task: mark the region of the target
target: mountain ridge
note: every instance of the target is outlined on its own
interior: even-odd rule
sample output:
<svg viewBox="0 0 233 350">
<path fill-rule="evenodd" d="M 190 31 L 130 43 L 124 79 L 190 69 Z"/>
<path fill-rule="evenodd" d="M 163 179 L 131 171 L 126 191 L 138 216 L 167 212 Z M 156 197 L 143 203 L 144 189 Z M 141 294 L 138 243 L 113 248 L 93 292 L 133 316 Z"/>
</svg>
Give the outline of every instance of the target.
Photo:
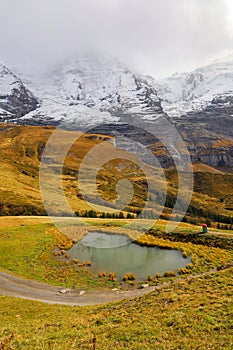
<svg viewBox="0 0 233 350">
<path fill-rule="evenodd" d="M 4 65 L 0 62 L 0 118 L 4 121 L 5 118 L 10 118 L 14 116 L 18 118 L 22 117 L 22 116 L 31 111 L 37 108 L 38 104 L 38 100 L 36 98 L 31 92 L 30 90 L 26 88 L 22 81 L 10 70 Z"/>
<path fill-rule="evenodd" d="M 116 59 L 111 58 L 87 57 L 80 56 L 79 58 L 72 59 L 61 64 L 55 69 L 48 71 L 46 79 L 36 84 L 32 81 L 28 81 L 30 89 L 35 91 L 41 102 L 41 106 L 36 110 L 24 116 L 21 122 L 25 121 L 30 124 L 34 120 L 42 122 L 49 118 L 49 124 L 54 123 L 55 125 L 60 122 L 82 126 L 94 125 L 98 122 L 119 122 L 124 116 L 135 115 L 143 119 L 154 120 L 159 116 L 164 114 L 160 100 L 154 87 L 149 84 L 145 78 L 138 74 L 132 72 L 125 66 Z M 40 84 L 45 87 L 44 91 L 37 86 Z"/>
<path fill-rule="evenodd" d="M 16 98 L 7 97 L 8 106 L 0 104 L 1 121 L 8 121 L 16 124 L 37 125 L 51 125 L 74 130 L 91 129 L 95 126 L 101 125 L 100 129 L 95 129 L 99 132 L 113 135 L 117 134 L 152 148 L 155 154 L 159 154 L 159 160 L 164 167 L 169 167 L 173 165 L 171 157 L 161 144 L 157 150 L 158 141 L 145 132 L 128 126 L 132 120 L 140 122 L 146 121 L 159 128 L 159 117 L 165 117 L 177 129 L 186 144 L 193 162 L 200 161 L 214 167 L 223 166 L 233 167 L 232 123 L 233 111 L 233 54 L 224 60 L 216 60 L 209 65 L 198 68 L 190 73 L 176 74 L 166 80 L 164 84 L 173 83 L 162 88 L 155 79 L 138 74 L 131 71 L 115 58 L 102 57 L 82 56 L 70 59 L 47 71 L 45 78 L 36 73 L 34 77 L 24 75 L 19 78 L 6 68 L 2 73 L 2 79 L 0 85 L 10 77 L 10 82 L 7 86 L 9 95 L 0 93 L 0 98 L 16 94 Z M 18 85 L 27 96 L 20 99 L 14 89 L 12 94 L 12 83 Z M 19 111 L 14 114 L 14 103 L 15 99 L 21 103 Z M 124 142 L 120 146 L 129 150 L 131 146 Z M 158 130 L 162 133 L 166 136 L 166 130 Z M 174 94 L 174 87 L 178 87 Z"/>
<path fill-rule="evenodd" d="M 169 77 L 164 79 L 156 80 L 152 78 L 151 82 L 158 92 L 158 94 L 163 101 L 162 105 L 165 111 L 171 116 L 178 117 L 189 112 L 204 108 L 215 98 L 219 95 L 226 95 L 230 94 L 233 95 L 233 53 L 223 58 L 214 60 L 213 62 L 205 66 L 199 67 L 192 71 L 187 73 L 176 73 Z"/>
</svg>

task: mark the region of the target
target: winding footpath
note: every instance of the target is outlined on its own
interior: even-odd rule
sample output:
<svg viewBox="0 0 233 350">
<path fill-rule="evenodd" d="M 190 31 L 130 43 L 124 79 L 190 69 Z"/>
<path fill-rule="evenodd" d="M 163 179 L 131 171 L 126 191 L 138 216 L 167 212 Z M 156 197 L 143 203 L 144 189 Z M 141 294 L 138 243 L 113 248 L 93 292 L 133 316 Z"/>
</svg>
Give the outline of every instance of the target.
<svg viewBox="0 0 233 350">
<path fill-rule="evenodd" d="M 110 290 L 87 291 L 79 289 L 73 289 L 69 290 L 63 294 L 62 292 L 67 290 L 63 287 L 53 286 L 32 280 L 27 280 L 4 272 L 0 272 L 0 295 L 10 296 L 20 298 L 43 302 L 50 304 L 57 304 L 75 306 L 83 306 L 104 304 L 110 302 L 118 301 L 129 298 L 132 299 L 150 293 L 154 291 L 158 291 L 167 286 L 173 283 L 177 283 L 185 281 L 189 281 L 207 275 L 215 274 L 218 270 L 213 268 L 212 270 L 199 274 L 193 275 L 183 278 L 178 278 L 175 280 L 169 281 L 155 286 L 151 286 L 141 289 L 135 289 L 130 291 Z M 222 268 L 224 269 L 229 268 L 233 269 L 233 262 L 228 264 L 229 265 Z"/>
<path fill-rule="evenodd" d="M 63 294 L 60 292 L 66 289 L 63 287 L 53 286 L 32 280 L 23 279 L 4 272 L 0 272 L 0 295 L 10 296 L 20 298 L 44 302 L 50 304 L 55 304 L 84 306 L 102 304 L 110 302 L 122 300 L 128 298 L 133 298 L 147 294 L 155 290 L 155 287 L 150 287 L 142 289 L 138 289 L 131 291 L 108 290 L 88 291 L 77 289 L 72 289 L 67 293 Z"/>
</svg>

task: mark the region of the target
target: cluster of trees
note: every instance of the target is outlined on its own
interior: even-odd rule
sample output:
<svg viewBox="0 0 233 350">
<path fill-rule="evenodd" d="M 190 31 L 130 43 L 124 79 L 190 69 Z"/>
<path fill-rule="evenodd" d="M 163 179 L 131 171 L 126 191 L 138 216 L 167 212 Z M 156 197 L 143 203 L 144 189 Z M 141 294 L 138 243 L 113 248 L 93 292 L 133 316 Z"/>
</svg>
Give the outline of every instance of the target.
<svg viewBox="0 0 233 350">
<path fill-rule="evenodd" d="M 205 218 L 207 219 L 205 220 L 210 222 L 211 220 L 229 225 L 233 225 L 233 217 L 221 214 L 214 213 L 209 211 L 204 211 L 204 210 L 200 208 L 196 208 L 192 206 L 189 206 L 187 213 L 191 215 L 189 216 L 196 216 Z"/>
<path fill-rule="evenodd" d="M 211 227 L 212 225 L 212 223 L 210 219 L 208 218 L 202 218 L 202 219 L 198 217 L 192 218 L 193 217 L 184 216 L 182 220 L 182 222 L 188 223 L 194 225 L 199 225 L 203 223 L 206 223 L 208 227 Z"/>
<path fill-rule="evenodd" d="M 130 213 L 127 213 L 126 215 L 122 212 L 116 213 L 112 213 L 106 212 L 108 213 L 102 212 L 98 212 L 94 210 L 87 210 L 83 212 L 77 211 L 75 211 L 75 215 L 78 217 L 82 217 L 97 218 L 107 218 L 122 219 L 126 219 L 124 218 L 130 219 L 134 218 L 134 215 Z"/>
<path fill-rule="evenodd" d="M 204 219 L 208 226 L 209 227 L 211 227 L 211 221 L 222 223 L 221 228 L 226 229 L 224 228 L 229 229 L 231 230 L 233 226 L 233 217 L 221 214 L 218 214 L 205 209 L 199 208 L 192 205 L 190 205 L 187 211 L 187 215 L 183 218 L 182 222 L 187 222 L 193 224 L 197 224 L 199 225 L 203 220 L 200 218 Z M 176 202 L 176 198 L 177 197 L 172 194 L 167 194 L 165 202 L 165 207 L 169 208 L 173 208 Z M 182 203 L 178 203 L 178 208 L 179 206 L 182 211 Z M 157 197 L 162 200 L 162 197 L 161 199 L 157 193 Z"/>
<path fill-rule="evenodd" d="M 229 230 L 233 230 L 233 224 L 228 225 L 226 224 L 220 224 L 218 221 L 217 227 L 218 229 Z"/>
<path fill-rule="evenodd" d="M 9 203 L 0 203 L 0 216 L 17 216 L 24 215 L 28 216 L 33 215 L 39 216 L 44 215 L 42 216 L 47 215 L 47 214 L 43 208 L 38 207 L 34 205 L 26 204 L 20 205 Z"/>
</svg>

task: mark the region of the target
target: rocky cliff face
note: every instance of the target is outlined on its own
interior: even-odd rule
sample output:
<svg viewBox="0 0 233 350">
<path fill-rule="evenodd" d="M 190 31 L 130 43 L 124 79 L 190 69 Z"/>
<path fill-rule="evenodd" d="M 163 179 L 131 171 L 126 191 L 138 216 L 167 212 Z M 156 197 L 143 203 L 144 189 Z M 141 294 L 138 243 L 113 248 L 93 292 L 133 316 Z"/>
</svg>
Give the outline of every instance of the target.
<svg viewBox="0 0 233 350">
<path fill-rule="evenodd" d="M 175 74 L 169 78 L 158 81 L 150 82 L 158 89 L 158 94 L 162 100 L 162 105 L 165 111 L 166 111 L 186 142 L 190 151 L 193 161 L 201 161 L 215 167 L 220 166 L 233 166 L 233 72 L 233 55 L 229 55 L 221 60 L 216 60 L 209 65 L 198 68 L 191 73 Z"/>
<path fill-rule="evenodd" d="M 186 114 L 179 118 L 175 118 L 174 121 L 182 136 L 189 146 L 192 158 L 195 161 L 201 161 L 214 167 L 223 166 L 233 166 L 233 130 L 232 126 L 233 122 L 233 95 L 229 94 L 223 94 L 217 96 L 202 109 L 193 111 Z"/>
<path fill-rule="evenodd" d="M 33 95 L 24 85 L 21 80 L 6 67 L 0 63 L 0 116 L 2 120 L 10 120 L 15 118 L 19 118 L 31 111 L 37 108 L 38 104 L 37 99 Z"/>
</svg>

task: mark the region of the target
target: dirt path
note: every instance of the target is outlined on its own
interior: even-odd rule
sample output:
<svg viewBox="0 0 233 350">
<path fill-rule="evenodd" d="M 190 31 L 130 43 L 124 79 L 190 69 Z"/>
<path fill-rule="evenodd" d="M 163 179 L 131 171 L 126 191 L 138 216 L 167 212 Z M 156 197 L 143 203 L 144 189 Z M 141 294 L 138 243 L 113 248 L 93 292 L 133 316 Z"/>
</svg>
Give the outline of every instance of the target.
<svg viewBox="0 0 233 350">
<path fill-rule="evenodd" d="M 67 294 L 63 294 L 60 292 L 66 288 L 53 286 L 35 281 L 16 277 L 7 273 L 0 272 L 0 295 L 3 295 L 39 301 L 51 304 L 76 305 L 80 306 L 102 304 L 115 301 L 122 300 L 126 298 L 134 298 L 151 292 L 155 290 L 155 287 L 151 287 L 129 291 L 115 291 L 111 290 L 95 291 L 87 291 L 79 289 L 70 290 Z"/>
<path fill-rule="evenodd" d="M 88 291 L 77 289 L 72 289 L 67 293 L 63 294 L 60 292 L 66 289 L 63 287 L 53 286 L 32 280 L 26 280 L 9 274 L 4 272 L 0 272 L 0 295 L 3 295 L 32 300 L 39 301 L 50 304 L 58 304 L 74 306 L 82 306 L 104 304 L 110 302 L 118 301 L 129 298 L 135 298 L 152 292 L 157 290 L 158 291 L 165 287 L 174 283 L 185 282 L 208 275 L 214 274 L 218 271 L 216 268 L 203 273 L 189 276 L 185 278 L 178 278 L 174 280 L 162 283 L 162 284 L 141 289 L 137 289 L 130 291 L 110 290 Z M 221 269 L 233 268 L 233 261 L 226 266 Z"/>
</svg>

